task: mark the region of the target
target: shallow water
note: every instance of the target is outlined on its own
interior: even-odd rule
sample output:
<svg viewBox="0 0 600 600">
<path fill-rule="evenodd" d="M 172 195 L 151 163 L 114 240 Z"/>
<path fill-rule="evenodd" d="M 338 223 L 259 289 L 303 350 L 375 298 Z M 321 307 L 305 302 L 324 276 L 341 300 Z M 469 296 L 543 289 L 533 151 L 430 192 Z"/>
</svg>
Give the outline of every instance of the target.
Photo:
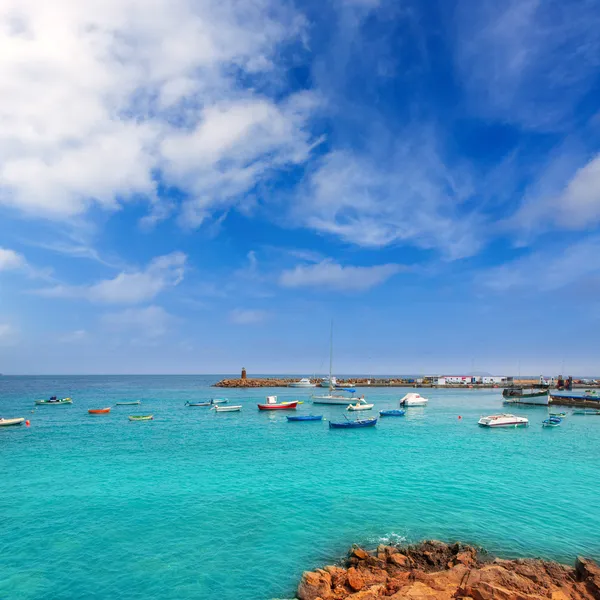
<svg viewBox="0 0 600 600">
<path fill-rule="evenodd" d="M 543 429 L 540 422 L 548 416 L 545 408 L 509 408 L 530 418 L 528 429 L 486 430 L 477 426 L 478 416 L 502 409 L 500 391 L 422 390 L 431 400 L 428 407 L 409 409 L 406 417 L 382 419 L 374 429 L 329 431 L 327 422 L 287 423 L 285 412 L 261 413 L 255 407 L 269 393 L 307 400 L 297 411 L 340 418 L 345 408 L 310 405 L 310 390 L 220 390 L 209 387 L 216 376 L 97 377 L 0 377 L 0 417 L 28 416 L 32 426 L 0 429 L 0 507 L 3 529 L 0 539 L 0 598 L 20 599 L 125 598 L 254 600 L 292 597 L 302 570 L 337 560 L 354 541 L 371 547 L 382 541 L 433 539 L 472 541 L 504 556 L 541 556 L 571 563 L 578 553 L 600 559 L 600 514 L 597 508 L 600 486 L 600 417 L 569 416 L 559 428 Z M 242 413 L 222 413 L 184 406 L 185 401 L 222 396 L 243 405 Z M 377 410 L 394 407 L 407 390 L 378 388 L 364 392 Z M 38 407 L 32 414 L 33 400 L 55 394 L 74 398 L 73 406 Z M 115 407 L 108 416 L 88 416 L 87 408 L 101 408 L 126 399 L 141 399 L 143 405 Z M 126 415 L 154 413 L 153 422 L 130 423 Z"/>
</svg>

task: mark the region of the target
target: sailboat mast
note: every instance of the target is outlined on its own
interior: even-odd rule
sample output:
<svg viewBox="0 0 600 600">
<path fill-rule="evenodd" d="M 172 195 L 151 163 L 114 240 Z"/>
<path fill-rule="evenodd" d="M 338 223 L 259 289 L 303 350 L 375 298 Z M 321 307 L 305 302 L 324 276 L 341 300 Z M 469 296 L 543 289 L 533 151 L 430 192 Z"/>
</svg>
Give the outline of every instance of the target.
<svg viewBox="0 0 600 600">
<path fill-rule="evenodd" d="M 330 333 L 330 355 L 329 378 L 329 385 L 330 393 L 332 389 L 333 391 L 332 375 L 332 371 L 333 351 L 333 320 L 331 320 Z"/>
</svg>

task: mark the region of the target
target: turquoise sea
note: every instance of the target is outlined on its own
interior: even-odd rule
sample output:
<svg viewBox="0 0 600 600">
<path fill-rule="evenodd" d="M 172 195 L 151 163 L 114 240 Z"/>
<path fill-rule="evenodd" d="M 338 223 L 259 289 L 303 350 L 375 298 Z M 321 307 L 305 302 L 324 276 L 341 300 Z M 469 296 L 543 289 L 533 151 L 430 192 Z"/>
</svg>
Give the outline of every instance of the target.
<svg viewBox="0 0 600 600">
<path fill-rule="evenodd" d="M 540 556 L 572 563 L 577 553 L 600 559 L 600 418 L 569 416 L 560 428 L 542 429 L 545 408 L 512 409 L 531 418 L 528 429 L 488 430 L 477 427 L 478 416 L 502 409 L 500 391 L 424 390 L 430 406 L 411 409 L 406 417 L 382 419 L 374 430 L 329 430 L 327 423 L 287 423 L 285 413 L 260 413 L 255 406 L 268 393 L 306 399 L 297 412 L 321 412 L 328 418 L 342 417 L 343 407 L 314 407 L 308 402 L 311 391 L 286 389 L 220 390 L 209 387 L 219 377 L 185 376 L 0 377 L 0 417 L 29 417 L 32 426 L 0 429 L 0 515 L 0 598 L 53 600 L 91 598 L 260 600 L 293 597 L 301 571 L 335 561 L 355 542 L 372 547 L 380 542 L 432 538 L 473 542 L 503 556 Z M 185 401 L 224 396 L 244 405 L 241 413 L 222 413 L 184 406 Z M 377 409 L 394 407 L 407 390 L 378 388 L 364 391 Z M 142 399 L 141 407 L 115 407 L 109 416 L 89 417 L 86 409 L 104 407 L 126 399 Z M 73 397 L 74 405 L 33 408 L 33 400 L 51 395 Z M 154 413 L 153 422 L 130 423 L 127 414 Z"/>
</svg>

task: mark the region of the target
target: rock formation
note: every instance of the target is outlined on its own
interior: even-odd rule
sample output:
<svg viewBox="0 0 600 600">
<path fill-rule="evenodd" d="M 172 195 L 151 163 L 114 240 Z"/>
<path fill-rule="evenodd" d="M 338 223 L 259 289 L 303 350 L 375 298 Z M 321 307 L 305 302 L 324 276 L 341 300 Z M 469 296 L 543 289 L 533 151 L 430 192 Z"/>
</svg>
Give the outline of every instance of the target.
<svg viewBox="0 0 600 600">
<path fill-rule="evenodd" d="M 356 547 L 351 550 L 344 566 L 330 566 L 304 573 L 296 595 L 301 600 L 375 600 L 383 598 L 393 600 L 600 600 L 600 567 L 592 561 L 578 557 L 575 567 L 534 559 L 503 560 L 492 557 L 480 549 L 458 543 L 450 545 L 436 541 L 427 541 L 416 546 L 400 547 L 380 545 L 374 553 Z"/>
</svg>

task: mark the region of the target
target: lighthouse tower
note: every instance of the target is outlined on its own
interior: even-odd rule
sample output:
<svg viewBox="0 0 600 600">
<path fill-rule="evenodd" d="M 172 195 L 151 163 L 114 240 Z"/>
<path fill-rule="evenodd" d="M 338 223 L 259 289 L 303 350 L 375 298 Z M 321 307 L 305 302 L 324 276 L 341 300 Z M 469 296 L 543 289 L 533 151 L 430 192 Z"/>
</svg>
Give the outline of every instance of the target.
<svg viewBox="0 0 600 600">
<path fill-rule="evenodd" d="M 245 367 L 243 367 L 241 373 L 241 379 L 244 380 L 247 378 L 247 375 Z"/>
</svg>

